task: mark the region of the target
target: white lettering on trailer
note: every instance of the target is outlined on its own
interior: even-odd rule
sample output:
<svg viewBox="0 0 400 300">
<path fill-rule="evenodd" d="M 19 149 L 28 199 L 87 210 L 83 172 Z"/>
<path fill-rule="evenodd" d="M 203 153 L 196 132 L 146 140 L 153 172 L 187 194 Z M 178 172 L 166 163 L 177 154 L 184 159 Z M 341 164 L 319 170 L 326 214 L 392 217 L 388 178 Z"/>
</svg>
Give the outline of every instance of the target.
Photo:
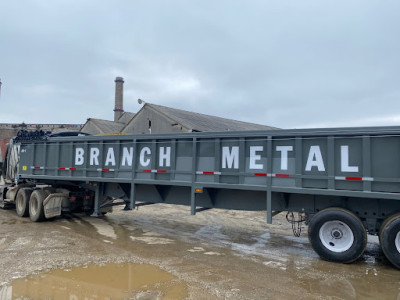
<svg viewBox="0 0 400 300">
<path fill-rule="evenodd" d="M 276 149 L 276 151 L 281 152 L 281 170 L 288 170 L 288 153 L 289 151 L 293 151 L 293 146 L 277 146 Z"/>
<path fill-rule="evenodd" d="M 341 148 L 341 171 L 344 172 L 358 172 L 359 170 L 358 166 L 349 166 L 349 146 L 347 145 L 342 145 Z"/>
<path fill-rule="evenodd" d="M 75 157 L 75 165 L 83 165 L 84 163 L 84 149 L 82 148 L 76 148 Z"/>
<path fill-rule="evenodd" d="M 170 167 L 170 161 L 171 151 L 171 147 L 160 147 L 159 154 L 159 166 L 162 167 L 164 166 L 164 162 L 165 160 L 166 167 Z"/>
<path fill-rule="evenodd" d="M 130 146 L 129 151 L 127 147 L 124 147 L 123 150 L 123 154 L 121 162 L 121 166 L 132 166 L 133 156 L 133 147 L 131 147 Z"/>
<path fill-rule="evenodd" d="M 115 159 L 114 150 L 113 148 L 109 148 L 107 154 L 105 164 L 105 166 L 108 166 L 110 164 L 113 166 L 117 165 L 116 164 Z"/>
<path fill-rule="evenodd" d="M 257 152 L 259 152 L 263 151 L 263 146 L 250 146 L 250 154 L 249 165 L 249 169 L 263 169 L 263 164 L 256 163 L 261 159 L 261 155 L 257 154 Z"/>
<path fill-rule="evenodd" d="M 222 148 L 222 168 L 232 168 L 238 169 L 239 167 L 239 147 L 237 146 L 233 146 L 231 151 L 229 150 L 229 146 L 227 146 Z"/>
<path fill-rule="evenodd" d="M 239 169 L 239 146 L 222 146 L 222 169 Z M 308 158 L 306 164 L 305 171 L 312 171 L 314 167 L 320 172 L 326 171 L 320 147 L 319 145 L 314 145 L 309 148 Z M 262 162 L 262 157 L 261 153 L 265 150 L 263 146 L 249 146 L 249 169 L 259 170 L 263 170 L 265 166 Z M 341 145 L 341 172 L 359 172 L 359 166 L 351 166 L 349 160 L 349 145 Z M 276 151 L 280 153 L 280 166 L 281 170 L 288 170 L 289 162 L 288 156 L 290 151 L 294 151 L 294 146 L 276 146 Z M 159 147 L 159 167 L 170 167 L 171 163 L 171 147 Z M 134 155 L 133 147 L 123 147 L 122 152 L 122 157 L 120 162 L 121 166 L 132 166 Z M 143 147 L 140 152 L 139 158 L 139 162 L 142 167 L 146 167 L 150 165 L 151 161 L 151 151 L 150 147 Z M 114 148 L 110 147 L 107 150 L 104 166 L 117 166 Z M 75 165 L 78 166 L 84 165 L 85 161 L 85 149 L 78 146 L 75 150 Z M 90 150 L 90 157 L 89 161 L 91 166 L 96 165 L 100 165 L 99 161 L 100 149 L 93 146 Z M 68 168 L 61 168 L 64 170 Z"/>
<path fill-rule="evenodd" d="M 312 167 L 317 167 L 318 171 L 325 171 L 324 163 L 322 157 L 320 146 L 311 146 L 310 149 L 308 157 L 306 166 L 305 171 L 311 171 Z"/>
<path fill-rule="evenodd" d="M 98 157 L 100 152 L 99 149 L 94 147 L 90 149 L 90 165 L 99 165 L 99 161 Z"/>
<path fill-rule="evenodd" d="M 145 155 L 151 155 L 151 151 L 149 147 L 143 147 L 140 153 L 140 164 L 144 167 L 148 166 L 150 163 L 150 158 L 145 158 Z"/>
</svg>

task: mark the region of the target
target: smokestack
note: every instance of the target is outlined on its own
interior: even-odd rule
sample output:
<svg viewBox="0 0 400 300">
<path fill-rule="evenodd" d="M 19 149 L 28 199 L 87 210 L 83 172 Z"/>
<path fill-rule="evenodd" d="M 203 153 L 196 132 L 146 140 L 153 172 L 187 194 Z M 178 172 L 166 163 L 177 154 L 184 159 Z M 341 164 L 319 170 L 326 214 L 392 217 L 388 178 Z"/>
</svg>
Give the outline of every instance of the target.
<svg viewBox="0 0 400 300">
<path fill-rule="evenodd" d="M 124 81 L 122 77 L 116 77 L 115 82 L 116 83 L 115 88 L 115 103 L 114 116 L 114 120 L 115 122 L 119 120 L 119 119 L 122 115 L 124 111 L 123 108 L 123 85 Z"/>
</svg>

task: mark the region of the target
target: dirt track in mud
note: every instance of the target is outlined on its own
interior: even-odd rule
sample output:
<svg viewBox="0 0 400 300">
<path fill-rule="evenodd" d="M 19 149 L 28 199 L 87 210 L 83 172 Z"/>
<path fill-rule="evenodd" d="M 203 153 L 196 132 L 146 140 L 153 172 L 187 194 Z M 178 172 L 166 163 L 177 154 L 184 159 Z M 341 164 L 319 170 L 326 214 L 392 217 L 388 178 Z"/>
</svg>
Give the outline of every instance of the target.
<svg viewBox="0 0 400 300">
<path fill-rule="evenodd" d="M 335 264 L 323 261 L 311 249 L 305 230 L 300 238 L 293 238 L 290 225 L 283 214 L 274 217 L 274 225 L 266 225 L 264 212 L 240 212 L 221 210 L 211 210 L 199 213 L 195 216 L 189 216 L 189 208 L 169 205 L 142 206 L 138 211 L 121 211 L 119 207 L 102 218 L 93 218 L 80 214 L 65 216 L 41 223 L 33 223 L 28 219 L 17 217 L 15 210 L 0 210 L 0 296 L 10 294 L 16 279 L 54 269 L 70 269 L 74 267 L 87 267 L 94 264 L 103 265 L 110 263 L 136 263 L 153 265 L 172 275 L 174 284 L 184 285 L 188 298 L 193 299 L 360 299 L 400 299 L 400 271 L 393 268 L 384 257 L 375 237 L 371 237 L 364 255 L 358 262 L 349 265 Z M 155 299 L 155 294 L 148 293 L 151 287 L 144 285 L 132 299 Z M 162 298 L 162 292 L 156 296 Z"/>
</svg>

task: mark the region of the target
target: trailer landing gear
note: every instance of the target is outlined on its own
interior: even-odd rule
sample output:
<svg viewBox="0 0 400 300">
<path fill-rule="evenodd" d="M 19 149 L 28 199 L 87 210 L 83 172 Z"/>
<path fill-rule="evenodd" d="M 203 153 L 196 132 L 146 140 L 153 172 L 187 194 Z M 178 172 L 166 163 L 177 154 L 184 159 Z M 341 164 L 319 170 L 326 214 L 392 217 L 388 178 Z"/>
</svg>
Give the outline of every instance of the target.
<svg viewBox="0 0 400 300">
<path fill-rule="evenodd" d="M 358 259 L 363 253 L 366 247 L 367 241 L 367 233 L 360 219 L 354 213 L 342 208 L 328 208 L 319 212 L 311 219 L 308 231 L 309 239 L 314 250 L 321 257 L 328 261 L 344 263 L 350 263 Z"/>
</svg>

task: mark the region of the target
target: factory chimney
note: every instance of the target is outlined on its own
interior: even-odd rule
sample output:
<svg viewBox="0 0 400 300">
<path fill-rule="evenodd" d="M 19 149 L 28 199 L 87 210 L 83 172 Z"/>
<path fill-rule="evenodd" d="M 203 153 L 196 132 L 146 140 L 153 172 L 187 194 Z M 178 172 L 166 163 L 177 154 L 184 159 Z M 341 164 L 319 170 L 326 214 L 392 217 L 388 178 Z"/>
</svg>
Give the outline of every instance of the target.
<svg viewBox="0 0 400 300">
<path fill-rule="evenodd" d="M 123 108 L 123 87 L 124 81 L 122 77 L 116 77 L 115 82 L 116 83 L 115 88 L 115 102 L 114 117 L 114 121 L 117 122 L 122 115 L 124 111 Z"/>
</svg>

